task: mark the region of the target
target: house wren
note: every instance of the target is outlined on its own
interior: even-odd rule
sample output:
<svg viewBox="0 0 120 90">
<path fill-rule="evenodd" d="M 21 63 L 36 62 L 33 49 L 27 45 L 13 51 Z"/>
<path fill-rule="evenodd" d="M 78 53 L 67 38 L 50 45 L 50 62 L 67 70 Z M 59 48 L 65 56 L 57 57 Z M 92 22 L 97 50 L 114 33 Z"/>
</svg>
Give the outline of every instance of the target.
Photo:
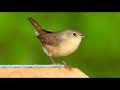
<svg viewBox="0 0 120 90">
<path fill-rule="evenodd" d="M 34 19 L 30 18 L 27 19 L 31 22 L 31 23 L 36 29 L 38 31 L 35 31 L 36 36 L 40 41 L 44 52 L 49 56 L 52 61 L 53 64 L 56 64 L 52 58 L 53 57 L 60 57 L 60 58 L 65 66 L 65 68 L 69 68 L 70 66 L 69 67 L 63 59 L 63 57 L 67 56 L 71 54 L 77 50 L 83 37 L 85 37 L 85 35 L 84 35 L 80 32 L 76 30 L 69 29 L 62 31 L 58 31 L 58 32 L 46 30 L 41 27 Z"/>
</svg>

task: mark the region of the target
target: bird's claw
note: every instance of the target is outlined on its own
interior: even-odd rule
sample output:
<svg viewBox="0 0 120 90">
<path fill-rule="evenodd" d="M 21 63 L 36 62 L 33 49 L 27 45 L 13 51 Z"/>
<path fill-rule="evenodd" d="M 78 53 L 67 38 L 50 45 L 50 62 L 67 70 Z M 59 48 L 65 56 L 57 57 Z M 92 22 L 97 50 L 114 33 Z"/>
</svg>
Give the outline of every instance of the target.
<svg viewBox="0 0 120 90">
<path fill-rule="evenodd" d="M 65 68 L 70 71 L 72 71 L 72 67 L 67 65 L 65 65 Z"/>
<path fill-rule="evenodd" d="M 61 65 L 56 63 L 54 63 L 55 67 L 57 68 L 61 68 Z"/>
</svg>

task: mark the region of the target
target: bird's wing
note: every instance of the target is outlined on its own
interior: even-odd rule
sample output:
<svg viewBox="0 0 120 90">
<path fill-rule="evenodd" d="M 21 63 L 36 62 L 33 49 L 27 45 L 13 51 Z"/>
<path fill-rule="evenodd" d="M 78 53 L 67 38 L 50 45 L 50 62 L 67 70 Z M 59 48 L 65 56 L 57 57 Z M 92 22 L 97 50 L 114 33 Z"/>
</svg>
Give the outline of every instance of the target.
<svg viewBox="0 0 120 90">
<path fill-rule="evenodd" d="M 63 40 L 59 38 L 59 34 L 55 32 L 53 32 L 51 33 L 50 31 L 49 33 L 45 33 L 44 35 L 39 35 L 38 39 L 40 40 L 41 43 L 43 44 L 53 45 L 53 46 L 56 46 L 59 45 L 59 44 Z M 48 31 L 47 31 L 48 32 Z"/>
<path fill-rule="evenodd" d="M 56 31 L 48 30 L 42 29 L 44 32 L 49 33 L 54 33 Z"/>
</svg>

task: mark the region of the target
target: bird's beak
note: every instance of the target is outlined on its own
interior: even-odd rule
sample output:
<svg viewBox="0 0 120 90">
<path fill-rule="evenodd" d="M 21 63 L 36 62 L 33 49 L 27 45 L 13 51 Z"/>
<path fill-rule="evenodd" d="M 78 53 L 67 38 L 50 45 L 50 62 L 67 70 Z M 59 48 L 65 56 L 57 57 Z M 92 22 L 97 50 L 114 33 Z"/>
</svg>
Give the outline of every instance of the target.
<svg viewBox="0 0 120 90">
<path fill-rule="evenodd" d="M 79 35 L 83 38 L 88 36 L 82 35 Z"/>
</svg>

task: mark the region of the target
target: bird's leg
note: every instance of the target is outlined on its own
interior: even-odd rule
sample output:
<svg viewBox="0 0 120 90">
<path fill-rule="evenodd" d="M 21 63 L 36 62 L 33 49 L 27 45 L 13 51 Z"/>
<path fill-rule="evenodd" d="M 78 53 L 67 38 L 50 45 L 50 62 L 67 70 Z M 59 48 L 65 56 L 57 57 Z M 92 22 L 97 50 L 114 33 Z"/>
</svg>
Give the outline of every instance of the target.
<svg viewBox="0 0 120 90">
<path fill-rule="evenodd" d="M 59 68 L 62 66 L 59 64 L 55 63 L 55 62 L 51 56 L 49 56 L 52 61 L 53 64 L 58 66 L 56 67 Z"/>
<path fill-rule="evenodd" d="M 56 64 L 51 56 L 49 56 L 52 61 L 52 62 L 55 66 Z"/>
<path fill-rule="evenodd" d="M 73 68 L 71 66 L 67 65 L 63 58 L 64 57 L 60 57 L 60 58 L 65 66 L 65 68 Z"/>
</svg>

